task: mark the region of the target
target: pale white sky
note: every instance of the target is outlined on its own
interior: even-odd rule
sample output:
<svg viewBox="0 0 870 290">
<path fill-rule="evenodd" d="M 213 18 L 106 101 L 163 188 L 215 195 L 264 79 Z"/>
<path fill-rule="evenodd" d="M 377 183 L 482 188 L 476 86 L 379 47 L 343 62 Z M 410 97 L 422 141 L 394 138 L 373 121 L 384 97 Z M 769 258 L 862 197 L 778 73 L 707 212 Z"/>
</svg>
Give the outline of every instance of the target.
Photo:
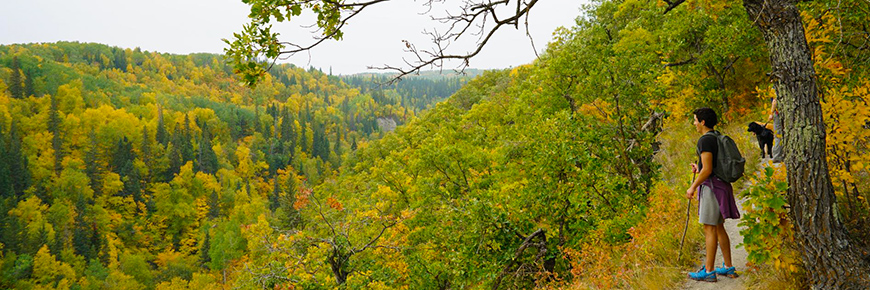
<svg viewBox="0 0 870 290">
<path fill-rule="evenodd" d="M 3 13 L 0 19 L 0 44 L 67 41 L 93 42 L 126 48 L 139 47 L 144 50 L 180 54 L 200 52 L 221 53 L 226 46 L 220 39 L 231 39 L 233 32 L 240 31 L 247 18 L 249 7 L 239 0 L 156 0 L 144 1 L 114 0 L 0 0 Z M 428 15 L 418 15 L 426 11 L 421 0 L 397 0 L 372 6 L 356 17 L 345 30 L 345 38 L 341 41 L 328 41 L 308 54 L 299 54 L 285 61 L 304 67 L 313 66 L 327 71 L 331 66 L 335 74 L 349 74 L 367 71 L 366 66 L 403 65 L 403 59 L 413 57 L 405 52 L 402 40 L 409 40 L 421 49 L 432 47 L 428 37 L 420 33 L 425 29 L 443 31 L 445 26 L 430 20 Z M 522 26 L 519 31 L 507 26 L 497 33 L 493 41 L 470 63 L 473 68 L 505 68 L 531 62 L 536 57 Z M 589 0 L 543 0 L 536 4 L 530 15 L 529 28 L 538 51 L 543 51 L 557 26 L 572 27 L 580 9 Z M 272 31 L 281 33 L 281 41 L 308 42 L 312 37 L 305 32 L 311 30 L 300 26 L 313 23 L 309 14 L 298 23 L 277 25 Z M 447 0 L 445 4 L 435 7 L 433 13 L 444 16 L 444 9 L 456 9 L 458 0 Z M 451 54 L 460 54 L 473 50 L 471 43 L 458 43 L 451 47 Z M 455 67 L 447 64 L 446 69 Z"/>
</svg>

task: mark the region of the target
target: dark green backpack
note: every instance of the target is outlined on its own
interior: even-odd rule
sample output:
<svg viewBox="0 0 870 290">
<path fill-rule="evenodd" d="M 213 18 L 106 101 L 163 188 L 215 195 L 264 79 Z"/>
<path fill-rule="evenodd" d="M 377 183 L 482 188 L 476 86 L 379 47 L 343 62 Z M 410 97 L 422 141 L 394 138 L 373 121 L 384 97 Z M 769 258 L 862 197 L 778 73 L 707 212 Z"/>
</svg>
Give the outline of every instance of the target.
<svg viewBox="0 0 870 290">
<path fill-rule="evenodd" d="M 744 170 L 745 160 L 742 156 L 735 142 L 729 137 L 716 131 L 711 131 L 705 134 L 714 135 L 717 139 L 718 153 L 718 159 L 713 161 L 717 163 L 716 164 L 713 169 L 713 174 L 722 180 L 728 182 L 734 182 L 744 175 Z"/>
</svg>

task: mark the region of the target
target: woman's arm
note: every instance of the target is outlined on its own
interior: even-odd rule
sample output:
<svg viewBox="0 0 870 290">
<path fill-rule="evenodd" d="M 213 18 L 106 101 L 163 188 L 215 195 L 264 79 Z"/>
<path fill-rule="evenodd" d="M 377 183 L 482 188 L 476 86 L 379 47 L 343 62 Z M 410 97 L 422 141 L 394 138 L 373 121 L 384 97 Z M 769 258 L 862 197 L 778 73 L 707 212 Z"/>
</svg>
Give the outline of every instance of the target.
<svg viewBox="0 0 870 290">
<path fill-rule="evenodd" d="M 686 195 L 689 199 L 693 198 L 696 190 L 712 173 L 713 163 L 713 158 L 711 152 L 702 152 L 701 155 L 702 168 L 697 177 L 692 184 L 689 189 L 687 189 Z"/>
<path fill-rule="evenodd" d="M 771 105 L 771 109 L 768 120 L 772 120 L 776 111 L 777 100 L 778 99 L 774 98 Z"/>
</svg>

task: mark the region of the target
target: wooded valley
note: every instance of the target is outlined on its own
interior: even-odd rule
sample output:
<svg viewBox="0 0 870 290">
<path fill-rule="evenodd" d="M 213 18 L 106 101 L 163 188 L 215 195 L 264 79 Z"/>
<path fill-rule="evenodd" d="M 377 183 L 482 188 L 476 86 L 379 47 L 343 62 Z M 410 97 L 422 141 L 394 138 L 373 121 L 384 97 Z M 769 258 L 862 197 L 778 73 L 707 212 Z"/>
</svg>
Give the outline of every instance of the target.
<svg viewBox="0 0 870 290">
<path fill-rule="evenodd" d="M 319 69 L 277 64 L 252 88 L 246 87 L 223 56 L 210 54 L 173 55 L 91 43 L 64 42 L 0 45 L 0 289 L 508 289 L 667 288 L 685 279 L 681 269 L 693 267 L 703 238 L 698 228 L 690 229 L 688 246 L 679 251 L 690 162 L 696 161 L 691 110 L 705 105 L 721 112 L 723 129 L 737 140 L 748 160 L 746 177 L 734 185 L 744 199 L 744 247 L 749 253 L 747 284 L 750 288 L 807 288 L 809 281 L 789 214 L 786 169 L 761 162 L 746 123 L 766 120 L 774 93 L 769 52 L 741 1 L 689 1 L 664 15 L 669 2 L 601 0 L 586 8 L 574 27 L 559 28 L 537 61 L 520 67 L 465 76 L 409 77 L 391 85 L 383 75 L 337 76 Z M 836 209 L 856 249 L 866 249 L 870 240 L 869 154 L 870 36 L 866 27 L 870 6 L 864 1 L 809 1 L 798 5 L 813 59 L 825 128 L 827 165 L 837 199 Z"/>
</svg>

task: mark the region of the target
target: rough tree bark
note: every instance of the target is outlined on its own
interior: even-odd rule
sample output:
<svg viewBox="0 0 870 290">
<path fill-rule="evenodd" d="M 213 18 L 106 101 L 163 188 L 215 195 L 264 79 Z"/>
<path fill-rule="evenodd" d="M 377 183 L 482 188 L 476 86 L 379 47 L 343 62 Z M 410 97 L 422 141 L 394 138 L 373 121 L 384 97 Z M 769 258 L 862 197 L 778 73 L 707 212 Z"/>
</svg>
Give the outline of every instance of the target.
<svg viewBox="0 0 870 290">
<path fill-rule="evenodd" d="M 825 127 L 820 106 L 811 51 L 808 46 L 796 0 L 743 0 L 750 19 L 763 35 L 769 51 L 772 69 L 772 82 L 778 97 L 777 106 L 784 125 L 783 140 L 789 188 L 787 194 L 788 201 L 792 208 L 790 215 L 794 225 L 795 236 L 801 251 L 811 287 L 815 289 L 870 289 L 870 268 L 861 251 L 850 239 L 844 226 L 838 218 L 835 196 L 826 161 L 825 142 Z"/>
</svg>

